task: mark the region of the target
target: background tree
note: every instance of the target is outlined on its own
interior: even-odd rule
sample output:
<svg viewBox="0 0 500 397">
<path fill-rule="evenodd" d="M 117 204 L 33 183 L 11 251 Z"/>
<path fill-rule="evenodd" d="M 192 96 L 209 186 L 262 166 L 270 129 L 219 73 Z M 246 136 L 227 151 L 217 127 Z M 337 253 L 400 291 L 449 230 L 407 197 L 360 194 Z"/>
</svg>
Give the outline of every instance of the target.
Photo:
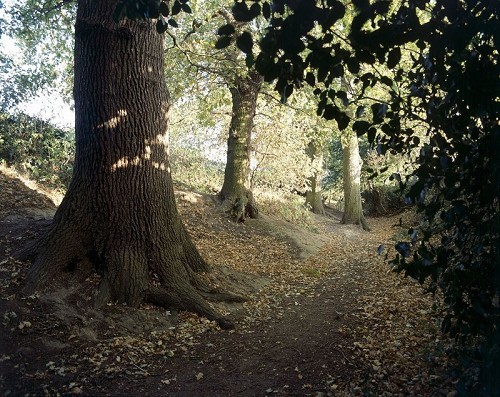
<svg viewBox="0 0 500 397">
<path fill-rule="evenodd" d="M 364 230 L 370 231 L 370 229 L 364 215 L 361 194 L 361 171 L 363 162 L 360 155 L 358 137 L 355 131 L 347 128 L 341 137 L 342 150 L 343 154 L 343 180 L 344 202 L 344 210 L 341 223 L 346 224 L 361 224 Z M 349 108 L 353 106 L 348 103 L 352 95 L 348 82 L 348 76 L 341 76 L 341 84 L 342 92 L 346 93 L 343 99 L 347 114 L 353 118 L 353 113 Z"/>
<path fill-rule="evenodd" d="M 227 144 L 227 158 L 224 176 L 224 182 L 219 195 L 222 201 L 229 204 L 231 214 L 238 221 L 244 221 L 246 217 L 255 218 L 259 215 L 250 186 L 250 153 L 255 114 L 257 103 L 257 98 L 262 82 L 260 75 L 251 71 L 246 78 L 236 78 L 236 85 L 230 88 L 232 99 L 232 113 Z"/>
<path fill-rule="evenodd" d="M 314 213 L 325 216 L 325 211 L 323 201 L 321 185 L 321 176 L 323 169 L 323 147 L 319 141 L 311 139 L 307 147 L 306 152 L 312 164 L 312 172 L 308 179 L 308 184 L 306 192 L 306 205 L 308 205 Z"/>
<path fill-rule="evenodd" d="M 76 155 L 73 176 L 66 194 L 56 213 L 52 226 L 36 246 L 35 253 L 36 258 L 27 282 L 26 291 L 30 292 L 64 276 L 67 271 L 88 274 L 94 267 L 102 277 L 96 303 L 102 305 L 111 300 L 135 306 L 147 302 L 170 308 L 191 310 L 218 322 L 221 327 L 232 328 L 232 323 L 214 311 L 205 300 L 206 297 L 221 297 L 201 282 L 195 272 L 208 270 L 208 266 L 194 247 L 180 219 L 176 208 L 168 159 L 167 140 L 169 100 L 163 73 L 163 37 L 157 34 L 153 23 L 147 21 L 113 20 L 113 15 L 128 11 L 123 6 L 116 8 L 116 1 L 81 0 L 78 5 L 75 33 L 75 63 L 74 90 L 76 117 Z"/>
<path fill-rule="evenodd" d="M 361 192 L 361 174 L 362 160 L 359 151 L 358 137 L 354 131 L 349 131 L 341 138 L 342 144 L 343 180 L 344 202 L 344 210 L 341 223 L 346 224 L 361 224 L 364 230 L 370 230 L 367 222 L 364 216 L 362 205 Z"/>
<path fill-rule="evenodd" d="M 218 196 L 229 214 L 238 221 L 244 221 L 246 217 L 257 217 L 258 211 L 249 185 L 250 173 L 250 158 L 251 144 L 258 94 L 261 89 L 262 79 L 257 72 L 247 70 L 239 51 L 235 49 L 218 49 L 213 47 L 217 28 L 222 21 L 229 22 L 235 22 L 225 4 L 205 2 L 201 8 L 194 2 L 195 14 L 191 17 L 185 17 L 180 26 L 185 28 L 183 32 L 172 37 L 173 44 L 170 53 L 176 53 L 175 59 L 184 57 L 183 62 L 186 67 L 214 88 L 208 92 L 208 102 L 216 106 L 215 102 L 218 96 L 213 93 L 220 91 L 220 87 L 215 87 L 223 85 L 229 89 L 231 102 L 230 120 L 226 135 L 227 148 L 224 181 Z M 249 27 L 241 23 L 236 27 L 239 31 Z M 226 25 L 226 29 L 235 29 L 230 25 Z M 186 85 L 181 80 L 180 85 Z M 206 87 L 200 91 L 206 92 Z"/>
</svg>

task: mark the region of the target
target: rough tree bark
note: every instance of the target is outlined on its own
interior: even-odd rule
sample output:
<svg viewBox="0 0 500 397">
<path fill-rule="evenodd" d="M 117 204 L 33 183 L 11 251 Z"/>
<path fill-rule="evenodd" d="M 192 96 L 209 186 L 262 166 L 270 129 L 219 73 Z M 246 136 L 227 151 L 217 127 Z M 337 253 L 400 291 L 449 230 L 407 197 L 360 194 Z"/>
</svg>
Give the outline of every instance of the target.
<svg viewBox="0 0 500 397">
<path fill-rule="evenodd" d="M 256 109 L 257 98 L 262 84 L 262 77 L 255 72 L 251 72 L 245 77 L 237 77 L 235 83 L 230 89 L 232 100 L 232 114 L 227 144 L 227 158 L 223 185 L 219 197 L 228 211 L 235 220 L 241 222 L 248 218 L 258 218 L 258 210 L 250 186 L 250 157 L 251 137 Z"/>
<path fill-rule="evenodd" d="M 240 298 L 212 290 L 200 280 L 196 272 L 208 270 L 208 266 L 197 251 L 181 221 L 176 207 L 167 152 L 169 99 L 163 72 L 163 38 L 156 31 L 152 22 L 121 21 L 118 25 L 112 21 L 112 13 L 117 0 L 79 0 L 75 30 L 74 94 L 76 119 L 76 153 L 73 176 L 65 198 L 58 209 L 48 233 L 36 245 L 33 265 L 29 274 L 25 291 L 29 293 L 47 285 L 73 271 L 89 272 L 95 269 L 102 277 L 96 300 L 98 307 L 109 301 L 124 302 L 133 306 L 146 302 L 170 308 L 192 311 L 217 321 L 222 328 L 232 328 L 231 321 L 215 312 L 205 299 Z"/>
<path fill-rule="evenodd" d="M 323 166 L 323 155 L 321 146 L 313 140 L 311 140 L 308 145 L 306 152 L 312 164 L 312 174 L 308 177 L 309 188 L 306 192 L 306 205 L 308 205 L 314 213 L 325 216 L 325 210 L 323 204 L 320 173 Z"/>
<path fill-rule="evenodd" d="M 350 131 L 347 136 L 343 138 L 342 142 L 343 150 L 343 176 L 344 198 L 344 211 L 341 224 L 361 224 L 364 230 L 370 230 L 363 213 L 360 189 L 361 171 L 362 161 L 359 152 L 359 145 L 357 136 L 354 131 Z"/>
</svg>

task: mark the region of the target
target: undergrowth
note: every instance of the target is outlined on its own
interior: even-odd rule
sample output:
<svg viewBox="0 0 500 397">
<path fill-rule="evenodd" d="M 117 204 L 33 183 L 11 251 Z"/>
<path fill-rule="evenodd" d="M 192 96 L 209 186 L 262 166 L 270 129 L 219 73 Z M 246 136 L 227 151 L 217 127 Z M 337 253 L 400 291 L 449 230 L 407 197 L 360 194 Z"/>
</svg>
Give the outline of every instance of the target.
<svg viewBox="0 0 500 397">
<path fill-rule="evenodd" d="M 278 216 L 283 219 L 294 224 L 302 226 L 310 230 L 314 231 L 314 227 L 311 218 L 311 212 L 306 206 L 304 198 L 293 193 L 278 191 L 273 191 L 256 188 L 254 192 L 260 211 L 265 214 Z"/>
<path fill-rule="evenodd" d="M 71 178 L 75 148 L 73 131 L 60 129 L 43 120 L 23 114 L 9 115 L 0 113 L 0 161 L 4 166 L 11 167 L 35 181 L 51 189 L 62 190 L 66 189 Z"/>
</svg>

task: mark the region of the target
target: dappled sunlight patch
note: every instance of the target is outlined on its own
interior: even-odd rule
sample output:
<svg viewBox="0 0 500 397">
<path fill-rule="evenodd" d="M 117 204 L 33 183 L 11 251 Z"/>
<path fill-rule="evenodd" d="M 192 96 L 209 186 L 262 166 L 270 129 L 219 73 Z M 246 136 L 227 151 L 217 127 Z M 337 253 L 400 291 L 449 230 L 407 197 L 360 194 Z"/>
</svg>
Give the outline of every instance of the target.
<svg viewBox="0 0 500 397">
<path fill-rule="evenodd" d="M 203 200 L 203 196 L 200 194 L 195 192 L 187 191 L 183 191 L 177 190 L 176 189 L 175 194 L 178 199 L 179 202 L 182 206 L 182 202 L 186 202 L 191 204 L 195 204 Z"/>
<path fill-rule="evenodd" d="M 170 172 L 170 168 L 168 167 L 166 167 L 165 163 L 159 163 L 154 161 L 150 163 L 153 167 L 153 168 L 161 170 L 161 171 L 165 171 L 166 170 L 169 174 Z"/>
<path fill-rule="evenodd" d="M 117 127 L 127 116 L 127 110 L 123 109 L 121 109 L 117 111 L 117 116 L 113 117 L 101 124 L 97 126 L 97 128 L 102 129 L 113 129 Z"/>
<path fill-rule="evenodd" d="M 6 166 L 4 163 L 0 162 L 0 172 L 4 174 L 9 178 L 18 180 L 23 183 L 26 188 L 32 190 L 48 199 L 56 206 L 60 204 L 64 196 L 65 192 L 60 189 L 49 189 L 42 186 L 38 183 L 11 167 Z"/>
<path fill-rule="evenodd" d="M 121 168 L 126 168 L 130 166 L 139 166 L 141 162 L 141 157 L 137 156 L 133 158 L 131 158 L 127 156 L 120 158 L 117 162 L 112 165 L 112 171 L 114 172 Z"/>
</svg>

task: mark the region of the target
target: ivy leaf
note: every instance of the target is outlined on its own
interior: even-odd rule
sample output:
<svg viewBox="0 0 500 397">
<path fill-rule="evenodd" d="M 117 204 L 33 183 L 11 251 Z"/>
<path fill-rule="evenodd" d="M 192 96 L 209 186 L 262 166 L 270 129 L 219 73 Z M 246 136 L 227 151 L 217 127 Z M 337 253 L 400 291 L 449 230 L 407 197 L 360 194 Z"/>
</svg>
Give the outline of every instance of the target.
<svg viewBox="0 0 500 397">
<path fill-rule="evenodd" d="M 349 58 L 346 62 L 348 70 L 353 74 L 358 74 L 360 71 L 360 65 L 357 59 L 353 58 Z"/>
<path fill-rule="evenodd" d="M 271 16 L 271 7 L 269 3 L 268 2 L 264 2 L 262 6 L 262 16 L 263 14 L 264 18 L 269 19 Z"/>
<path fill-rule="evenodd" d="M 365 106 L 361 105 L 356 109 L 356 118 L 362 117 L 365 112 Z"/>
<path fill-rule="evenodd" d="M 397 65 L 399 62 L 401 58 L 401 51 L 399 47 L 396 47 L 389 52 L 387 61 L 387 65 L 389 69 L 394 69 Z"/>
<path fill-rule="evenodd" d="M 177 0 L 176 0 L 173 5 L 172 8 L 172 15 L 174 16 L 180 13 L 180 12 L 182 8 L 182 4 Z"/>
<path fill-rule="evenodd" d="M 221 26 L 218 30 L 217 33 L 217 34 L 223 36 L 221 35 L 226 35 L 228 36 L 234 33 L 235 31 L 235 29 L 233 25 L 229 24 Z"/>
<path fill-rule="evenodd" d="M 337 21 L 341 19 L 345 16 L 346 9 L 343 3 L 339 1 L 332 1 L 331 8 L 330 20 L 328 21 L 332 24 L 330 26 Z"/>
<path fill-rule="evenodd" d="M 160 14 L 166 17 L 169 16 L 170 11 L 168 6 L 165 2 L 161 2 L 159 8 L 159 10 Z"/>
<path fill-rule="evenodd" d="M 350 120 L 349 116 L 344 112 L 340 111 L 336 114 L 335 119 L 337 122 L 339 130 L 342 131 L 346 129 L 348 127 Z"/>
<path fill-rule="evenodd" d="M 250 12 L 252 16 L 252 19 L 260 15 L 261 13 L 261 8 L 260 4 L 256 2 L 250 8 Z"/>
<path fill-rule="evenodd" d="M 375 140 L 376 134 L 376 128 L 372 127 L 368 130 L 367 136 L 369 144 L 372 145 Z"/>
<path fill-rule="evenodd" d="M 393 80 L 386 76 L 382 76 L 380 81 L 385 85 L 389 87 L 392 87 L 394 83 Z"/>
<path fill-rule="evenodd" d="M 410 247 L 408 243 L 404 242 L 398 242 L 395 246 L 396 251 L 400 254 L 405 258 L 409 257 L 410 253 Z"/>
<path fill-rule="evenodd" d="M 322 115 L 326 120 L 330 120 L 334 119 L 339 111 L 338 108 L 331 104 L 329 104 L 325 106 L 324 111 Z"/>
<path fill-rule="evenodd" d="M 345 91 L 338 91 L 336 94 L 337 98 L 339 98 L 342 102 L 343 106 L 347 107 L 349 104 L 349 102 L 347 94 Z"/>
<path fill-rule="evenodd" d="M 178 25 L 177 21 L 171 18 L 168 20 L 168 24 L 173 27 L 176 28 L 178 27 Z"/>
<path fill-rule="evenodd" d="M 353 129 L 356 133 L 358 137 L 364 135 L 368 130 L 370 126 L 370 123 L 366 121 L 355 121 L 353 125 Z"/>
<path fill-rule="evenodd" d="M 251 34 L 248 32 L 243 32 L 236 40 L 236 44 L 238 48 L 246 54 L 248 54 L 252 52 L 253 44 L 253 40 Z"/>
<path fill-rule="evenodd" d="M 316 86 L 315 85 L 315 77 L 313 73 L 309 72 L 308 72 L 305 77 L 305 81 L 312 87 Z"/>
<path fill-rule="evenodd" d="M 182 11 L 186 13 L 191 14 L 192 12 L 191 8 L 190 7 L 187 3 L 185 3 L 181 5 Z"/>
<path fill-rule="evenodd" d="M 226 36 L 219 38 L 215 44 L 215 48 L 218 49 L 222 49 L 228 47 L 231 43 L 231 37 L 227 36 Z"/>
<path fill-rule="evenodd" d="M 157 32 L 161 34 L 165 33 L 168 29 L 168 24 L 166 21 L 163 17 L 161 17 L 157 20 L 156 24 L 156 28 Z"/>
<path fill-rule="evenodd" d="M 232 12 L 234 17 L 236 21 L 241 22 L 249 22 L 253 20 L 254 16 L 252 12 L 247 6 L 245 2 L 243 1 L 244 2 L 239 2 L 235 3 L 232 9 Z"/>
<path fill-rule="evenodd" d="M 377 123 L 382 122 L 386 114 L 388 109 L 387 104 L 376 103 L 372 105 L 371 106 L 372 113 L 373 119 L 373 121 Z"/>
</svg>

